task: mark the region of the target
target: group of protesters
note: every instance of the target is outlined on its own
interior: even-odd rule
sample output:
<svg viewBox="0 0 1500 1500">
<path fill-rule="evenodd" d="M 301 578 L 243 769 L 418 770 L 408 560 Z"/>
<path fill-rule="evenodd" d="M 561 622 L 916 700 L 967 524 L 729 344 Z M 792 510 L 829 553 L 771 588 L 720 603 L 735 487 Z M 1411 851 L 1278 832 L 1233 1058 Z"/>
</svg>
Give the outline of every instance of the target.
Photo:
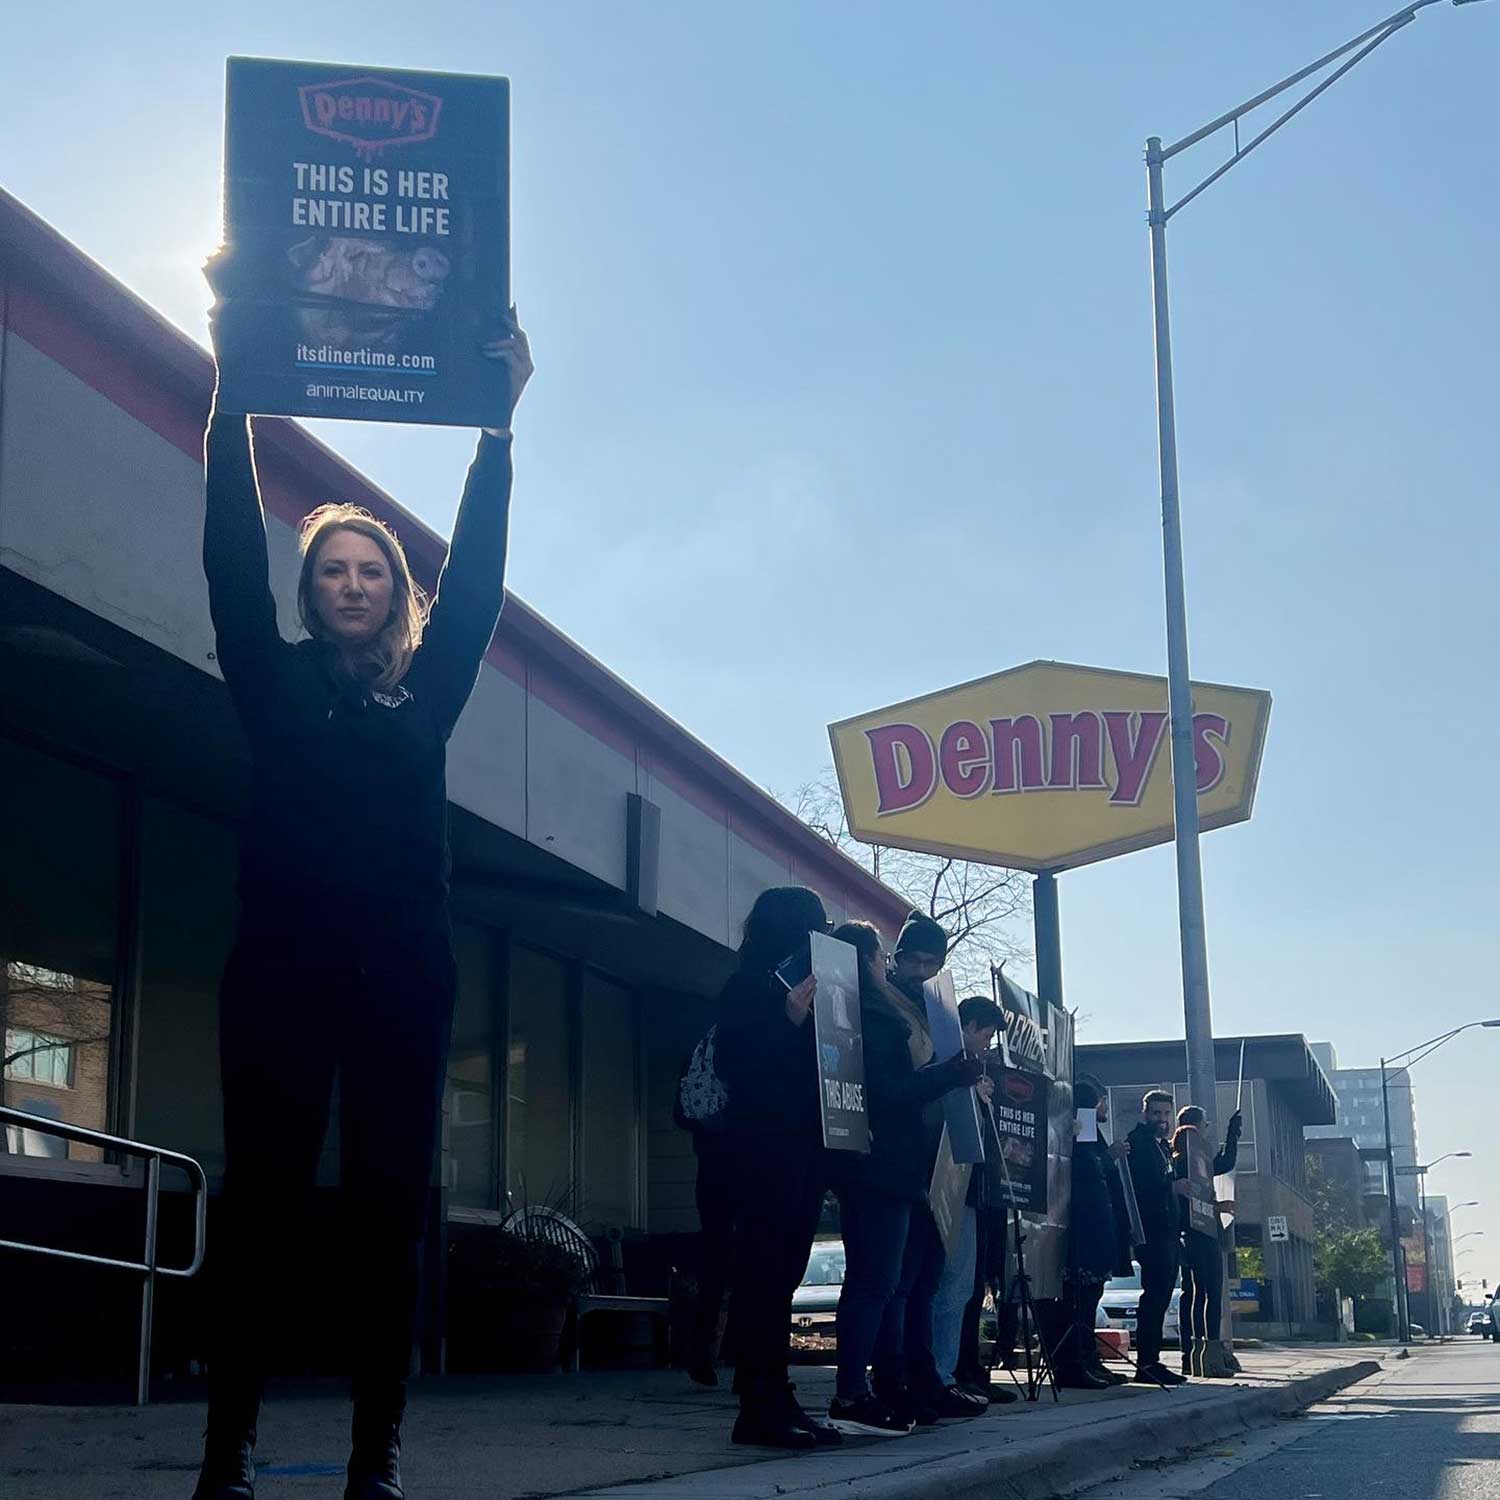
<svg viewBox="0 0 1500 1500">
<path fill-rule="evenodd" d="M 1006 1283 L 1007 1221 L 1011 1200 L 991 1105 L 1002 1061 L 994 1040 L 1001 1029 L 1024 1056 L 1027 1033 L 988 996 L 961 1000 L 962 1050 L 938 1057 L 923 989 L 944 967 L 949 940 L 937 921 L 913 911 L 888 955 L 878 929 L 862 921 L 833 926 L 817 893 L 800 886 L 762 891 L 746 920 L 738 966 L 721 994 L 715 1026 L 684 1068 L 677 1117 L 695 1136 L 703 1254 L 690 1374 L 702 1385 L 715 1385 L 725 1292 L 730 1291 L 727 1331 L 739 1409 L 732 1436 L 736 1443 L 791 1449 L 839 1443 L 844 1435 L 899 1436 L 944 1420 L 972 1418 L 1019 1398 L 1014 1384 L 994 1382 L 981 1351 L 980 1324 L 987 1301 L 996 1308 L 996 1353 L 1013 1360 L 1020 1299 Z M 1237 1368 L 1220 1335 L 1224 1269 L 1218 1243 L 1189 1225 L 1191 1139 L 1205 1122 L 1202 1108 L 1183 1108 L 1173 1130 L 1171 1094 L 1154 1089 L 1143 1101 L 1143 1122 L 1113 1145 L 1095 1128 L 1074 1142 L 1062 1299 L 1032 1305 L 1037 1336 L 1058 1386 L 1096 1391 L 1129 1380 L 1166 1389 L 1195 1374 L 1215 1378 Z M 813 1007 L 817 980 L 794 962 L 814 933 L 831 934 L 858 954 L 868 1153 L 824 1147 Z M 829 1193 L 837 1198 L 846 1265 L 836 1316 L 837 1384 L 825 1418 L 805 1410 L 789 1377 L 793 1294 L 802 1280 Z M 961 1209 L 942 1234 L 930 1198 L 943 1135 L 945 1095 L 972 1089 L 983 1134 L 983 1162 L 973 1166 Z M 1109 1371 L 1094 1324 L 1105 1283 L 1133 1272 L 1133 1259 L 1142 1269 L 1134 1376 Z M 1183 1281 L 1181 1374 L 1161 1362 L 1162 1324 L 1180 1273 Z M 1077 1112 L 1108 1124 L 1109 1091 L 1092 1078 L 1069 1080 Z M 1232 1171 L 1240 1128 L 1235 1115 L 1214 1171 Z M 1139 1214 L 1126 1207 L 1127 1179 Z"/>
</svg>

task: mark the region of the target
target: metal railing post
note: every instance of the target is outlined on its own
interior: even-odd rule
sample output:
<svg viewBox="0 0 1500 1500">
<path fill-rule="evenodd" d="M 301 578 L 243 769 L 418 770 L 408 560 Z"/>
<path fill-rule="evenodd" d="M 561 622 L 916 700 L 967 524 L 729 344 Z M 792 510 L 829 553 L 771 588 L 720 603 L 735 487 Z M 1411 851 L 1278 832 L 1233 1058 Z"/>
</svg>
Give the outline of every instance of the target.
<svg viewBox="0 0 1500 1500">
<path fill-rule="evenodd" d="M 136 1405 L 143 1406 L 149 1404 L 150 1365 L 152 1345 L 159 1214 L 160 1157 L 154 1154 L 147 1159 L 145 1240 L 143 1257 L 144 1273 L 141 1296 L 139 1342 L 136 1390 Z"/>
</svg>

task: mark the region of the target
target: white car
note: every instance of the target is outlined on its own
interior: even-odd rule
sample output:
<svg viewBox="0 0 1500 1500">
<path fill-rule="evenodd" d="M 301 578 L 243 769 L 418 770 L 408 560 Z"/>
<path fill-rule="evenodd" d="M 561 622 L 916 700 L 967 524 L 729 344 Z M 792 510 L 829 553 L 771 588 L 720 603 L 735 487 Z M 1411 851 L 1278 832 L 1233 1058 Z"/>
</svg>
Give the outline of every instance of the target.
<svg viewBox="0 0 1500 1500">
<path fill-rule="evenodd" d="M 1143 1291 L 1139 1264 L 1133 1262 L 1133 1275 L 1113 1278 L 1107 1282 L 1100 1303 L 1100 1317 L 1096 1319 L 1096 1326 L 1122 1328 L 1131 1334 L 1133 1343 L 1136 1338 L 1139 1304 Z M 1180 1309 L 1181 1289 L 1180 1284 L 1174 1288 L 1163 1324 L 1163 1344 L 1169 1348 L 1180 1339 Z"/>
<path fill-rule="evenodd" d="M 830 1330 L 834 1325 L 846 1268 L 845 1251 L 841 1241 L 823 1241 L 814 1244 L 803 1281 L 793 1294 L 792 1311 L 792 1326 L 799 1331 Z"/>
</svg>

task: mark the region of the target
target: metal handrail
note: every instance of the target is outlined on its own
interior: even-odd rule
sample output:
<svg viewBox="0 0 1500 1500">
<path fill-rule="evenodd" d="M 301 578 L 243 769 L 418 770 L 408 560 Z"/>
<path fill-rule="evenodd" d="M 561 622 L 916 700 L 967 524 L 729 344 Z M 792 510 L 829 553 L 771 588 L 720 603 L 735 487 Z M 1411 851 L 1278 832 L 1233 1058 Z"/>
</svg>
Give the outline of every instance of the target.
<svg viewBox="0 0 1500 1500">
<path fill-rule="evenodd" d="M 190 1279 L 202 1266 L 205 1254 L 208 1187 L 205 1171 L 195 1159 L 177 1152 L 6 1107 L 0 1107 L 0 1125 L 9 1125 L 145 1160 L 147 1165 L 145 1246 L 142 1260 L 137 1262 L 0 1238 L 0 1248 L 140 1274 L 143 1278 L 136 1390 L 136 1405 L 148 1405 L 156 1276 Z M 185 1267 L 160 1266 L 156 1263 L 161 1169 L 164 1163 L 182 1169 L 190 1179 L 194 1195 L 194 1241 L 192 1258 Z"/>
</svg>

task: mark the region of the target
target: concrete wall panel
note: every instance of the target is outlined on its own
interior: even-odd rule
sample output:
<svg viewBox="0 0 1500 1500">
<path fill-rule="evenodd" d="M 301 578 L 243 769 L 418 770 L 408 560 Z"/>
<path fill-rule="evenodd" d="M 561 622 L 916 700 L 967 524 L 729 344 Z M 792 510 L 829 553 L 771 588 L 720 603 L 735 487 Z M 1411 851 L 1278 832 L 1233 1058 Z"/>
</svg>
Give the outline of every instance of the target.
<svg viewBox="0 0 1500 1500">
<path fill-rule="evenodd" d="M 625 887 L 626 847 L 626 794 L 637 791 L 638 779 L 635 763 L 592 736 L 532 694 L 527 711 L 527 762 L 529 769 L 528 839 L 538 846 L 620 889 Z"/>
</svg>

